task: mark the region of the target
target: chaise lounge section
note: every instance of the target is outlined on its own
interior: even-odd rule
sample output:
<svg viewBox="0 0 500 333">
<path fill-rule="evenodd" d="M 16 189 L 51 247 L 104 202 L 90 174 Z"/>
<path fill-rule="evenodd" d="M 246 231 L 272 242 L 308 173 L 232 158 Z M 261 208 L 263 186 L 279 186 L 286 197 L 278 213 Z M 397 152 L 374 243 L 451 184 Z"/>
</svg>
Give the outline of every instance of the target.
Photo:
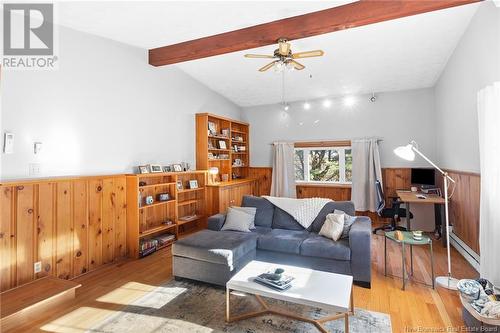
<svg viewBox="0 0 500 333">
<path fill-rule="evenodd" d="M 352 275 L 356 284 L 369 288 L 371 281 L 370 261 L 371 257 L 371 219 L 364 216 L 357 216 L 350 228 L 348 237 L 334 241 L 318 234 L 328 214 L 338 209 L 351 216 L 355 214 L 354 203 L 347 201 L 329 202 L 323 208 L 309 228 L 305 229 L 291 216 L 264 198 L 251 196 L 244 196 L 242 206 L 256 208 L 255 224 L 256 228 L 251 232 L 221 231 L 225 221 L 225 214 L 217 214 L 208 219 L 208 228 L 176 242 L 173 246 L 173 269 L 175 277 L 196 280 L 224 286 L 228 280 L 250 261 L 255 259 L 277 264 L 292 265 L 341 274 Z"/>
</svg>

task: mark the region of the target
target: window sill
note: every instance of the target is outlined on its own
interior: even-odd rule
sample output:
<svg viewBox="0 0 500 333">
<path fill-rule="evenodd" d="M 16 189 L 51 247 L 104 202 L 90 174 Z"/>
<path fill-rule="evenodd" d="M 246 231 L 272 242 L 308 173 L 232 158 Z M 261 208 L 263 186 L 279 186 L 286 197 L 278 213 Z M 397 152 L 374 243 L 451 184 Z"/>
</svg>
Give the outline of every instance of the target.
<svg viewBox="0 0 500 333">
<path fill-rule="evenodd" d="M 351 184 L 337 183 L 332 184 L 326 183 L 306 182 L 296 182 L 296 187 L 327 187 L 346 188 L 351 188 Z"/>
</svg>

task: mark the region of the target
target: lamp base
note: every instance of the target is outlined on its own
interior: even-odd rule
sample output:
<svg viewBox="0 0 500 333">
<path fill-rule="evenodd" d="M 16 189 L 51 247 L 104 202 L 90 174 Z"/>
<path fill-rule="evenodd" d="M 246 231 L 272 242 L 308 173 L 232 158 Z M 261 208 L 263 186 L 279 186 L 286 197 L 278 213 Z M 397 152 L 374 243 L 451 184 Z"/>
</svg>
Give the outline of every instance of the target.
<svg viewBox="0 0 500 333">
<path fill-rule="evenodd" d="M 458 279 L 452 277 L 444 276 L 440 276 L 435 279 L 437 285 L 447 289 L 453 290 L 457 290 Z"/>
</svg>

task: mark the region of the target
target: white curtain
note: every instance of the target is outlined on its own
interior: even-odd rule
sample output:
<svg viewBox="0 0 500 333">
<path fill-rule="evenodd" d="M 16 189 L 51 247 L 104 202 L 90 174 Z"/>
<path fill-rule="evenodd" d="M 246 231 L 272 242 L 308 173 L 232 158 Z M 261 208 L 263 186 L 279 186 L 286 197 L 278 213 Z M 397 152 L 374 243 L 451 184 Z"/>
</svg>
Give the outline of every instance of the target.
<svg viewBox="0 0 500 333">
<path fill-rule="evenodd" d="M 294 144 L 287 142 L 275 142 L 273 145 L 273 167 L 271 191 L 271 196 L 296 198 L 296 192 L 294 168 Z"/>
<path fill-rule="evenodd" d="M 372 138 L 362 139 L 352 140 L 352 159 L 353 163 L 352 168 L 352 189 L 351 200 L 354 202 L 356 210 L 361 211 L 368 211 L 375 212 L 377 207 L 376 182 L 378 179 L 382 183 L 382 175 L 379 152 L 378 139 Z"/>
<path fill-rule="evenodd" d="M 488 279 L 498 288 L 500 288 L 500 266 L 498 257 L 500 253 L 500 129 L 500 82 L 495 82 L 494 84 L 485 88 L 478 93 L 478 115 L 481 182 L 480 217 L 480 269 L 481 277 Z"/>
</svg>

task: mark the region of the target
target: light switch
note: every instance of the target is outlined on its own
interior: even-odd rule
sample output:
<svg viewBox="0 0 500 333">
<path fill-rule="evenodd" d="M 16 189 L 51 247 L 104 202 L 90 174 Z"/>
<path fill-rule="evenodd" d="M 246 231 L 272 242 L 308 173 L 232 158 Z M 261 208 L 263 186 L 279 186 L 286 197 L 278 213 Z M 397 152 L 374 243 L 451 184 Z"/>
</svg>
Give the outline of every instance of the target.
<svg viewBox="0 0 500 333">
<path fill-rule="evenodd" d="M 4 137 L 4 150 L 3 148 L 4 153 L 8 154 L 12 154 L 14 150 L 14 134 L 9 132 L 5 132 Z"/>
<path fill-rule="evenodd" d="M 40 142 L 35 142 L 34 145 L 34 154 L 36 154 L 40 153 L 40 152 L 42 148 L 42 143 Z"/>
</svg>

